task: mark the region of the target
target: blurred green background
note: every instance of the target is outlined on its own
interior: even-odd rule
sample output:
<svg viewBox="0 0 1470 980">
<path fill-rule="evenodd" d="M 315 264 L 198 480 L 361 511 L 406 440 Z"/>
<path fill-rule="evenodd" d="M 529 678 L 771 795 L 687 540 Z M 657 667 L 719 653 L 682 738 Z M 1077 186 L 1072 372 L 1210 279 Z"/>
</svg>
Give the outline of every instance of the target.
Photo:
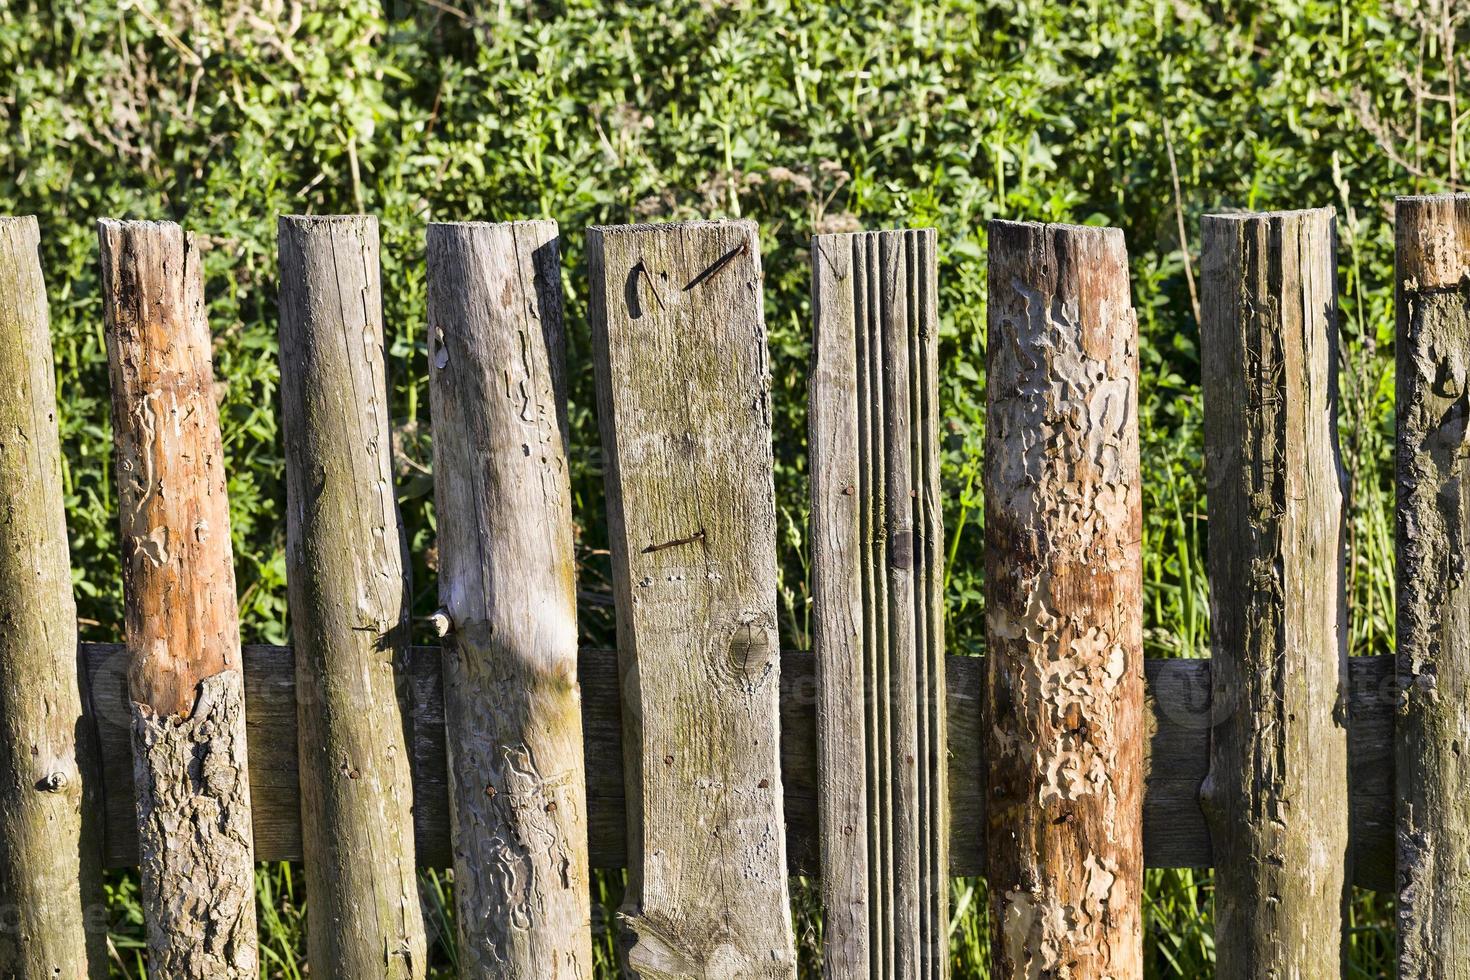
<svg viewBox="0 0 1470 980">
<path fill-rule="evenodd" d="M 609 643 L 611 618 L 583 271 L 584 229 L 591 224 L 739 214 L 761 223 L 773 373 L 784 644 L 805 646 L 807 628 L 805 386 L 809 350 L 808 239 L 813 232 L 928 224 L 939 228 L 948 629 L 954 653 L 982 650 L 980 460 L 983 420 L 986 220 L 1001 217 L 1113 224 L 1126 230 L 1141 330 L 1148 655 L 1202 656 L 1207 642 L 1197 318 L 1190 295 L 1202 211 L 1335 205 L 1339 212 L 1344 463 L 1351 477 L 1352 653 L 1384 653 L 1392 647 L 1392 195 L 1457 188 L 1468 156 L 1460 130 L 1467 5 L 1459 0 L 1167 0 L 872 2 L 475 3 L 470 0 L 10 0 L 0 1 L 0 213 L 37 213 L 51 302 L 72 551 L 84 639 L 119 639 L 121 595 L 94 224 L 99 216 L 175 219 L 194 231 L 203 247 L 228 466 L 241 613 L 246 641 L 285 642 L 284 488 L 277 411 L 275 217 L 278 212 L 370 212 L 380 216 L 400 495 L 415 557 L 416 612 L 431 612 L 436 586 L 424 332 L 423 225 L 433 219 L 556 218 L 563 231 L 583 629 L 588 642 Z M 1212 974 L 1209 871 L 1153 871 L 1148 877 L 1147 958 L 1151 977 Z M 262 942 L 267 976 L 305 977 L 300 869 L 261 868 Z M 1391 899 L 1361 893 L 1348 940 L 1356 976 L 1391 976 Z M 983 885 L 956 881 L 952 938 L 955 977 L 987 976 Z M 135 880 L 112 876 L 117 976 L 143 976 Z M 451 977 L 454 957 L 446 875 L 424 873 L 438 968 Z M 804 967 L 815 968 L 820 934 L 813 882 L 794 884 Z M 600 956 L 612 975 L 608 929 L 621 879 L 598 877 Z"/>
</svg>

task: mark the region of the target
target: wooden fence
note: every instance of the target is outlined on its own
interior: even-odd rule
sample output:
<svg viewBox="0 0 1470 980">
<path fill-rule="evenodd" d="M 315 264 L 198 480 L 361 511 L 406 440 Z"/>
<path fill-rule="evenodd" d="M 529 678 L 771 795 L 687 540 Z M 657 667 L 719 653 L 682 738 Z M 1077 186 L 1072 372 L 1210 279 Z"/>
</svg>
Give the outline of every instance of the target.
<svg viewBox="0 0 1470 980">
<path fill-rule="evenodd" d="M 833 978 L 946 976 L 950 875 L 987 875 L 997 976 L 1141 977 L 1143 868 L 1213 866 L 1220 976 L 1336 975 L 1349 886 L 1396 891 L 1403 976 L 1470 977 L 1470 769 L 1459 762 L 1470 719 L 1470 590 L 1465 584 L 1467 424 L 1470 420 L 1470 198 L 1404 198 L 1398 202 L 1399 636 L 1397 659 L 1346 657 L 1343 479 L 1337 448 L 1335 225 L 1331 210 L 1206 217 L 1203 228 L 1203 345 L 1213 660 L 1143 660 L 1137 332 L 1121 232 L 997 221 L 990 228 L 986 486 L 987 658 L 944 655 L 936 235 L 929 229 L 819 236 L 811 244 L 814 335 L 809 408 L 814 651 L 780 651 L 770 400 L 757 228 L 742 220 L 591 229 L 587 268 L 619 650 L 577 650 L 558 232 L 554 222 L 433 224 L 427 234 L 429 344 L 439 545 L 440 648 L 409 646 L 405 539 L 394 500 L 376 223 L 365 216 L 280 219 L 281 360 L 293 648 L 239 646 L 221 444 L 197 251 L 177 225 L 103 221 L 99 228 L 123 551 L 126 643 L 76 645 L 47 308 L 34 218 L 0 220 L 0 977 L 105 977 L 103 866 L 140 866 L 151 974 L 172 979 L 256 976 L 253 861 L 304 860 L 314 976 L 422 978 L 427 954 L 414 869 L 454 868 L 461 969 L 466 977 L 590 977 L 589 868 L 629 869 L 621 923 L 626 968 L 643 977 L 792 977 L 796 970 L 787 875 L 821 877 L 825 974 Z"/>
</svg>

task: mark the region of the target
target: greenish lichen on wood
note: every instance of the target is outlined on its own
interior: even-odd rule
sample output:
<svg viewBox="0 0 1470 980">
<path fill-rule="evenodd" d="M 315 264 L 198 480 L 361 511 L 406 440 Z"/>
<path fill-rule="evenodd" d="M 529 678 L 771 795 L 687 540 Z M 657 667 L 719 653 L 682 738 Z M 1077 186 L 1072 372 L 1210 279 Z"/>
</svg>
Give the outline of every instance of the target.
<svg viewBox="0 0 1470 980">
<path fill-rule="evenodd" d="M 1203 299 L 1202 352 L 1211 598 L 1212 696 L 1216 720 L 1211 731 L 1210 769 L 1200 794 L 1211 832 L 1216 870 L 1216 946 L 1220 976 L 1337 977 L 1350 870 L 1343 510 L 1345 480 L 1337 448 L 1335 225 L 1332 209 L 1293 212 L 1205 216 L 1202 224 Z"/>
<path fill-rule="evenodd" d="M 124 592 L 124 611 L 142 895 L 151 975 L 163 978 L 254 978 L 258 972 L 255 926 L 253 847 L 240 650 L 226 483 L 212 370 L 211 337 L 204 311 L 200 258 L 190 236 L 174 223 L 100 221 L 99 227 L 103 308 L 111 385 Z"/>
<path fill-rule="evenodd" d="M 0 976 L 14 980 L 100 980 L 108 975 L 105 906 L 101 888 L 102 798 L 93 728 L 83 716 L 84 691 L 78 670 L 75 603 L 72 594 L 48 305 L 38 252 L 39 232 L 35 217 L 2 218 L 0 222 L 0 775 Z"/>
<path fill-rule="evenodd" d="M 629 969 L 641 977 L 794 977 L 795 955 L 788 894 L 779 735 L 779 662 L 776 627 L 776 524 L 773 483 L 769 372 L 757 231 L 750 221 L 598 227 L 588 230 L 589 297 L 623 684 L 625 773 L 627 786 L 629 884 L 622 912 Z"/>
<path fill-rule="evenodd" d="M 812 246 L 814 353 L 810 403 L 812 476 L 813 641 L 818 671 L 818 751 L 824 924 L 823 965 L 826 977 L 941 977 L 947 965 L 948 892 L 947 757 L 941 594 L 942 533 L 940 524 L 937 446 L 937 333 L 935 235 L 931 229 L 815 236 Z"/>
<path fill-rule="evenodd" d="M 1142 644 L 1141 497 L 1137 410 L 1138 344 L 1123 234 L 1113 229 L 996 221 L 990 224 L 986 462 L 987 693 L 985 734 L 988 775 L 986 844 L 997 973 L 1007 977 L 1121 978 L 1142 976 L 1144 678 Z"/>
<path fill-rule="evenodd" d="M 567 458 L 565 351 L 557 223 L 551 221 L 430 224 L 427 237 L 429 357 L 433 420 L 441 614 L 449 631 L 443 640 L 445 716 L 461 974 L 467 978 L 589 978 L 593 975 L 586 786 L 578 657 L 572 503 Z"/>
<path fill-rule="evenodd" d="M 297 679 L 301 811 L 308 901 L 308 955 L 314 974 L 346 980 L 411 980 L 425 976 L 428 955 L 417 887 L 406 714 L 397 680 L 409 639 L 407 545 L 395 499 L 376 219 L 370 216 L 282 216 L 279 223 L 281 385 L 287 491 L 287 571 Z"/>
<path fill-rule="evenodd" d="M 1470 482 L 1467 478 L 1470 416 L 1470 195 L 1399 198 L 1396 205 L 1397 391 L 1397 677 L 1401 697 L 1397 718 L 1397 778 L 1399 794 L 1397 841 L 1399 976 L 1431 979 L 1470 978 L 1470 763 L 1463 758 L 1470 731 L 1470 587 L 1466 580 L 1466 554 L 1470 547 Z"/>
</svg>

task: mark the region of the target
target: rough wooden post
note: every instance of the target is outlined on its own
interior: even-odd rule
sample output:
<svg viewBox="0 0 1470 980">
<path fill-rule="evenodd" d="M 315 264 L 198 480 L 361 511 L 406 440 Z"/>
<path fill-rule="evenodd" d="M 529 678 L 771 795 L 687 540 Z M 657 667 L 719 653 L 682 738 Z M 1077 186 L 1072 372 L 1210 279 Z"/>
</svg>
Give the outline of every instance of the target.
<svg viewBox="0 0 1470 980">
<path fill-rule="evenodd" d="M 1463 757 L 1470 716 L 1470 588 L 1466 581 L 1466 556 L 1470 549 L 1470 481 L 1467 476 L 1467 427 L 1470 423 L 1470 196 L 1399 197 L 1396 208 L 1398 497 L 1397 508 L 1397 670 L 1401 701 L 1397 719 L 1396 748 L 1399 807 L 1397 839 L 1399 976 L 1409 978 L 1470 978 L 1470 765 Z"/>
<path fill-rule="evenodd" d="M 575 564 L 567 451 L 565 357 L 557 224 L 549 220 L 501 224 L 430 224 L 427 235 L 429 332 L 439 553 L 439 596 L 451 632 L 444 638 L 445 700 L 461 974 L 467 978 L 592 977 L 586 793 L 576 619 Z"/>
<path fill-rule="evenodd" d="M 286 465 L 288 583 L 295 654 L 302 823 L 309 914 L 308 953 L 314 972 L 344 980 L 408 980 L 426 975 L 426 943 L 418 895 L 405 715 L 396 678 L 409 642 L 406 543 L 394 495 L 376 219 L 370 216 L 284 217 L 279 219 L 281 385 Z"/>
<path fill-rule="evenodd" d="M 1212 701 L 1217 719 L 1211 731 L 1210 769 L 1200 795 L 1210 827 L 1216 870 L 1216 945 L 1219 976 L 1337 977 L 1343 908 L 1349 881 L 1343 501 L 1343 478 L 1337 448 L 1335 227 L 1332 209 L 1293 212 L 1205 216 L 1202 224 L 1202 352 L 1212 625 Z"/>
<path fill-rule="evenodd" d="M 112 393 L 135 771 L 142 891 L 151 975 L 163 978 L 254 978 L 257 973 L 252 834 L 236 600 L 225 476 L 212 374 L 211 339 L 203 302 L 200 260 L 191 238 L 175 223 L 100 221 L 99 226 L 104 311 Z"/>
<path fill-rule="evenodd" d="M 101 890 L 101 804 L 96 753 L 89 724 L 83 720 L 77 656 L 76 613 L 71 584 L 48 307 L 38 251 L 39 233 L 35 217 L 0 218 L 0 771 L 0 976 L 17 980 L 99 980 L 107 976 L 105 904 Z"/>
<path fill-rule="evenodd" d="M 998 976 L 1138 977 L 1142 975 L 1141 892 L 1142 883 L 1143 699 L 1140 463 L 1137 430 L 1137 326 L 1131 305 L 1125 239 L 1116 229 L 992 221 L 990 228 L 986 461 L 987 693 L 985 734 L 989 764 L 987 855 Z"/>
<path fill-rule="evenodd" d="M 623 911 L 630 967 L 641 976 L 794 977 L 795 957 L 788 896 L 778 736 L 779 661 L 776 628 L 776 570 L 769 375 L 757 230 L 749 221 L 592 228 L 588 233 L 590 307 L 622 671 L 629 838 L 629 885 Z"/>
<path fill-rule="evenodd" d="M 946 728 L 938 462 L 936 263 L 932 229 L 816 236 L 812 245 L 814 357 L 810 396 L 814 650 L 817 658 L 817 715 L 825 974 L 834 979 L 872 976 L 943 977 L 947 963 L 949 874 Z"/>
</svg>

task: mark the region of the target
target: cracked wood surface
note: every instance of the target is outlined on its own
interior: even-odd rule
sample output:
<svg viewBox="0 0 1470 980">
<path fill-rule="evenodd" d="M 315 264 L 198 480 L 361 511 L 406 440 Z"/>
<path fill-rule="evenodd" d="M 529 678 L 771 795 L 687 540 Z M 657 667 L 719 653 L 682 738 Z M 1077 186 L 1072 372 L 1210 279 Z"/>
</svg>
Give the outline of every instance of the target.
<svg viewBox="0 0 1470 980">
<path fill-rule="evenodd" d="M 438 525 L 440 603 L 453 626 L 444 644 L 443 682 L 461 975 L 467 978 L 581 978 L 593 975 L 582 710 L 577 674 L 577 635 L 572 505 L 567 460 L 565 353 L 557 224 L 549 220 L 500 224 L 430 224 L 427 235 L 429 347 Z"/>
<path fill-rule="evenodd" d="M 102 292 L 111 387 L 122 552 L 124 609 L 142 894 L 151 975 L 163 978 L 245 978 L 257 974 L 251 811 L 246 752 L 246 723 L 226 487 L 211 361 L 211 338 L 203 307 L 201 258 L 189 235 L 174 223 L 99 221 Z"/>
<path fill-rule="evenodd" d="M 35 217 L 0 217 L 0 514 L 0 771 L 0 911 L 0 977 L 24 980 L 100 980 L 108 975 L 104 898 L 101 887 L 101 800 L 94 731 L 84 720 L 76 642 L 77 627 L 65 517 L 49 313 L 39 256 L 39 230 Z"/>
<path fill-rule="evenodd" d="M 776 631 L 776 570 L 769 375 L 757 229 L 751 221 L 728 221 L 593 228 L 588 231 L 589 304 L 606 480 L 606 499 L 623 676 L 629 882 L 622 912 L 629 969 L 642 977 L 794 977 L 795 959 L 788 893 L 778 717 L 780 670 Z"/>
<path fill-rule="evenodd" d="M 1126 246 L 1119 230 L 993 221 L 990 226 L 985 526 L 987 597 L 988 883 L 996 932 L 992 955 L 997 973 L 1005 977 L 1109 978 L 1142 976 L 1142 807 L 1144 771 L 1140 465 L 1137 429 L 1137 322 L 1130 300 Z"/>
<path fill-rule="evenodd" d="M 1213 701 L 1220 716 L 1212 731 L 1209 777 L 1201 791 L 1216 858 L 1216 944 L 1220 976 L 1337 977 L 1342 936 L 1342 911 L 1350 883 L 1346 642 L 1343 533 L 1344 478 L 1337 449 L 1337 328 L 1334 212 L 1315 211 L 1205 216 L 1202 226 L 1203 322 L 1201 326 L 1213 650 Z"/>
<path fill-rule="evenodd" d="M 814 356 L 810 395 L 812 507 L 813 640 L 817 673 L 817 725 L 823 913 L 823 968 L 828 978 L 943 977 L 948 953 L 948 861 L 942 587 L 937 440 L 937 337 L 935 232 L 928 229 L 815 236 L 812 245 Z"/>
<path fill-rule="evenodd" d="M 413 829 L 410 763 L 397 672 L 408 646 L 409 581 L 405 538 L 394 494 L 391 433 L 385 367 L 377 221 L 371 216 L 282 216 L 278 223 L 280 290 L 280 367 L 287 492 L 287 572 L 297 675 L 300 795 L 308 906 L 308 956 L 314 975 L 349 980 L 411 980 L 425 976 L 428 954 L 418 895 Z"/>
<path fill-rule="evenodd" d="M 1397 675 L 1403 698 L 1398 715 L 1397 767 L 1400 802 L 1397 843 L 1399 976 L 1419 978 L 1470 978 L 1470 765 L 1463 756 L 1470 725 L 1470 588 L 1465 580 L 1470 482 L 1466 480 L 1467 425 L 1470 421 L 1470 232 L 1470 196 L 1399 197 L 1396 208 L 1397 372 Z"/>
</svg>

